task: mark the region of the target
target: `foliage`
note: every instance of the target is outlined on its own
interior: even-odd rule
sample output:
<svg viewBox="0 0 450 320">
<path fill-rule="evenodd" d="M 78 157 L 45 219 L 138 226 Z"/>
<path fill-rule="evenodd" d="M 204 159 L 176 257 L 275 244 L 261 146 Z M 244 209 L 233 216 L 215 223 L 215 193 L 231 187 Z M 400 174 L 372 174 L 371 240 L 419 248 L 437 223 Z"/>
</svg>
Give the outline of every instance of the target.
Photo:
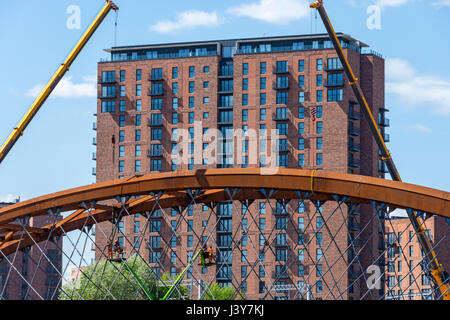
<svg viewBox="0 0 450 320">
<path fill-rule="evenodd" d="M 127 265 L 132 268 L 149 292 L 153 299 L 160 299 L 169 290 L 171 283 L 165 285 L 163 281 L 171 281 L 170 276 L 164 273 L 161 277 L 161 281 L 157 281 L 154 273 L 141 257 L 136 255 L 127 259 L 127 264 L 102 260 L 95 264 L 89 266 L 82 272 L 77 280 L 69 282 L 61 288 L 59 300 L 144 300 L 148 298 L 136 278 L 127 267 Z M 179 286 L 171 294 L 171 299 L 180 299 L 188 293 L 187 287 Z"/>
<path fill-rule="evenodd" d="M 204 300 L 233 300 L 235 295 L 235 289 L 231 286 L 226 286 L 222 287 L 217 283 L 213 283 L 209 288 L 208 290 L 205 290 Z M 242 294 L 237 294 L 242 297 Z"/>
</svg>

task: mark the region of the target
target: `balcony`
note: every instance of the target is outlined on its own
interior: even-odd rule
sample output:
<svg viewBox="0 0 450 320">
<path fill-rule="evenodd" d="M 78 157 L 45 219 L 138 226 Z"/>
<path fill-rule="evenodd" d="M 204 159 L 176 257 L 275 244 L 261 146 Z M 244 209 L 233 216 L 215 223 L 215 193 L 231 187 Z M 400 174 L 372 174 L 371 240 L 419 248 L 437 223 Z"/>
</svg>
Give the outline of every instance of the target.
<svg viewBox="0 0 450 320">
<path fill-rule="evenodd" d="M 289 277 L 287 270 L 288 269 L 280 269 L 282 270 L 274 271 L 272 273 L 272 278 L 275 279 L 288 279 Z"/>
<path fill-rule="evenodd" d="M 360 225 L 359 223 L 350 221 L 348 227 L 349 230 L 354 231 L 360 231 Z"/>
<path fill-rule="evenodd" d="M 349 166 L 355 168 L 359 168 L 360 166 L 360 160 L 351 158 L 349 158 L 348 163 Z"/>
<path fill-rule="evenodd" d="M 162 88 L 158 90 L 148 90 L 148 94 L 146 95 L 151 96 L 162 96 L 164 95 L 164 91 Z"/>
<path fill-rule="evenodd" d="M 389 127 L 390 125 L 390 120 L 387 118 L 381 118 L 383 119 L 379 119 L 379 126 L 384 127 Z"/>
<path fill-rule="evenodd" d="M 350 122 L 348 127 L 348 131 L 349 135 L 355 136 L 359 136 L 360 134 L 360 128 L 355 126 Z"/>
<path fill-rule="evenodd" d="M 161 81 L 163 80 L 163 76 L 162 73 L 157 73 L 153 74 L 149 74 L 148 77 L 148 81 Z"/>
<path fill-rule="evenodd" d="M 287 67 L 283 67 L 279 68 L 275 67 L 273 69 L 273 74 L 279 74 L 277 75 L 285 74 L 289 74 L 290 71 L 290 67 L 286 66 Z"/>
<path fill-rule="evenodd" d="M 361 145 L 357 143 L 351 142 L 350 144 L 349 142 L 348 150 L 351 151 L 356 152 L 360 152 L 361 148 Z"/>
<path fill-rule="evenodd" d="M 117 82 L 115 78 L 110 78 L 112 79 L 105 78 L 107 79 L 102 79 L 98 81 L 98 84 L 115 84 Z"/>
<path fill-rule="evenodd" d="M 272 120 L 277 121 L 288 121 L 289 119 L 289 117 L 287 113 L 273 113 L 272 116 Z"/>
<path fill-rule="evenodd" d="M 92 168 L 92 175 L 95 176 L 96 176 L 96 168 Z"/>
<path fill-rule="evenodd" d="M 97 129 L 97 123 L 95 122 L 93 122 L 93 128 L 92 128 L 95 132 Z"/>
<path fill-rule="evenodd" d="M 115 93 L 111 93 L 103 94 L 103 93 L 98 97 L 101 99 L 113 99 L 117 97 L 116 93 L 114 92 Z"/>
<path fill-rule="evenodd" d="M 93 137 L 93 142 L 92 143 L 95 147 L 97 145 L 97 141 L 96 137 Z"/>
<path fill-rule="evenodd" d="M 384 133 L 382 134 L 384 141 L 385 142 L 390 142 L 390 135 L 386 133 Z"/>
<path fill-rule="evenodd" d="M 350 109 L 348 115 L 349 118 L 353 120 L 360 120 L 360 114 L 361 116 L 360 112 L 354 111 Z"/>
<path fill-rule="evenodd" d="M 92 154 L 92 160 L 96 161 L 97 160 L 96 155 L 96 154 L 94 151 Z"/>
<path fill-rule="evenodd" d="M 147 119 L 147 126 L 152 127 L 156 127 L 163 126 L 163 123 L 162 118 L 154 118 L 150 119 Z"/>
</svg>

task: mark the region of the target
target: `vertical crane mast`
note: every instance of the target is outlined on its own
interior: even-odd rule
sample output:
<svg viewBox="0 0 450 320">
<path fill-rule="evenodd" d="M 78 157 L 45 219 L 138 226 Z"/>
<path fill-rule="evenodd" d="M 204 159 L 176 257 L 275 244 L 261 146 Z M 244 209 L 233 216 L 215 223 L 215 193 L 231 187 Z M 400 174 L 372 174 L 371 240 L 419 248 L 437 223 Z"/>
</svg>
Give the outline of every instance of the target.
<svg viewBox="0 0 450 320">
<path fill-rule="evenodd" d="M 351 86 L 377 144 L 382 155 L 382 159 L 386 164 L 388 170 L 391 176 L 394 181 L 402 181 L 382 136 L 361 88 L 345 55 L 338 38 L 323 6 L 323 0 L 318 0 L 309 6 L 317 9 L 342 64 Z M 450 289 L 449 285 L 446 281 L 443 268 L 439 263 L 430 241 L 426 235 L 425 230 L 419 220 L 416 212 L 412 210 L 407 210 L 409 218 L 417 236 L 420 244 L 430 264 L 431 273 L 439 289 L 444 300 L 450 300 Z"/>
<path fill-rule="evenodd" d="M 117 11 L 120 8 L 111 0 L 107 0 L 105 5 L 101 11 L 79 41 L 66 59 L 61 65 L 27 112 L 20 122 L 7 139 L 0 149 L 0 164 L 14 145 L 23 134 L 24 131 L 49 96 L 68 70 L 73 62 L 102 22 L 111 10 Z"/>
</svg>

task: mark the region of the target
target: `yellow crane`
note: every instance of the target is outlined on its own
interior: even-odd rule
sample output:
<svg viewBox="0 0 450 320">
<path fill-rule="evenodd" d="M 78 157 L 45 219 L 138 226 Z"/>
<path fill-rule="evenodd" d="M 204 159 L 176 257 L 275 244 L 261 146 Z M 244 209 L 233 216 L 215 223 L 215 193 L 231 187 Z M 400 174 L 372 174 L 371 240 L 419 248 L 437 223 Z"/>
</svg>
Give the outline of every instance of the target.
<svg viewBox="0 0 450 320">
<path fill-rule="evenodd" d="M 389 151 L 379 130 L 370 108 L 366 100 L 358 80 L 355 76 L 332 25 L 323 5 L 323 0 L 318 0 L 309 7 L 317 9 L 342 64 L 345 72 L 349 80 L 349 83 L 352 88 L 377 144 L 382 154 L 382 159 L 386 164 L 386 166 L 391 176 L 394 181 L 402 181 Z M 409 218 L 417 236 L 420 244 L 425 254 L 430 265 L 430 271 L 441 293 L 443 300 L 450 300 L 450 287 L 448 282 L 447 284 L 446 273 L 438 260 L 431 243 L 426 234 L 425 229 L 421 223 L 416 212 L 412 210 L 407 210 Z"/>
<path fill-rule="evenodd" d="M 101 11 L 79 41 L 66 59 L 61 65 L 27 112 L 18 125 L 14 128 L 12 132 L 0 149 L 0 164 L 14 145 L 23 134 L 24 131 L 29 124 L 62 78 L 69 69 L 71 65 L 88 41 L 111 10 L 117 11 L 120 8 L 111 0 L 107 0 L 105 5 Z"/>
</svg>

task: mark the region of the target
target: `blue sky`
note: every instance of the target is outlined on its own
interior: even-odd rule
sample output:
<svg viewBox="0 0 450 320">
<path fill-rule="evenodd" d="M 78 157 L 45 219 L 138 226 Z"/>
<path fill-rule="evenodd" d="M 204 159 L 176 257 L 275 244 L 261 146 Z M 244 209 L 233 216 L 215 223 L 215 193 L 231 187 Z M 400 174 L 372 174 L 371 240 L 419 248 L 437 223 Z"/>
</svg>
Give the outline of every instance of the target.
<svg viewBox="0 0 450 320">
<path fill-rule="evenodd" d="M 347 33 L 368 44 L 387 59 L 387 84 L 386 105 L 389 109 L 391 143 L 389 147 L 404 181 L 450 191 L 449 147 L 450 135 L 450 66 L 448 62 L 450 21 L 450 0 L 325 0 L 325 5 L 336 31 Z M 110 13 L 73 65 L 50 99 L 49 98 L 6 159 L 0 166 L 0 202 L 20 195 L 22 200 L 69 188 L 93 183 L 96 179 L 90 173 L 96 162 L 90 160 L 94 151 L 92 124 L 96 110 L 95 81 L 97 61 L 108 56 L 103 50 L 114 45 L 114 13 Z M 33 102 L 33 97 L 63 61 L 103 5 L 103 0 L 70 0 L 10 1 L 0 0 L 4 4 L 0 13 L 0 36 L 3 50 L 0 50 L 0 92 L 2 96 L 0 123 L 0 139 L 2 144 Z M 148 1 L 144 0 L 124 1 L 117 0 L 120 10 L 118 17 L 117 45 L 126 45 L 266 36 L 318 33 L 325 32 L 321 22 L 306 6 L 309 1 L 299 0 L 284 0 L 212 1 L 196 0 Z M 372 5 L 377 5 L 380 11 L 379 29 L 368 29 L 367 21 L 372 15 L 366 11 Z M 73 16 L 67 9 L 75 4 L 80 10 L 80 28 L 70 29 L 66 22 Z"/>
</svg>

